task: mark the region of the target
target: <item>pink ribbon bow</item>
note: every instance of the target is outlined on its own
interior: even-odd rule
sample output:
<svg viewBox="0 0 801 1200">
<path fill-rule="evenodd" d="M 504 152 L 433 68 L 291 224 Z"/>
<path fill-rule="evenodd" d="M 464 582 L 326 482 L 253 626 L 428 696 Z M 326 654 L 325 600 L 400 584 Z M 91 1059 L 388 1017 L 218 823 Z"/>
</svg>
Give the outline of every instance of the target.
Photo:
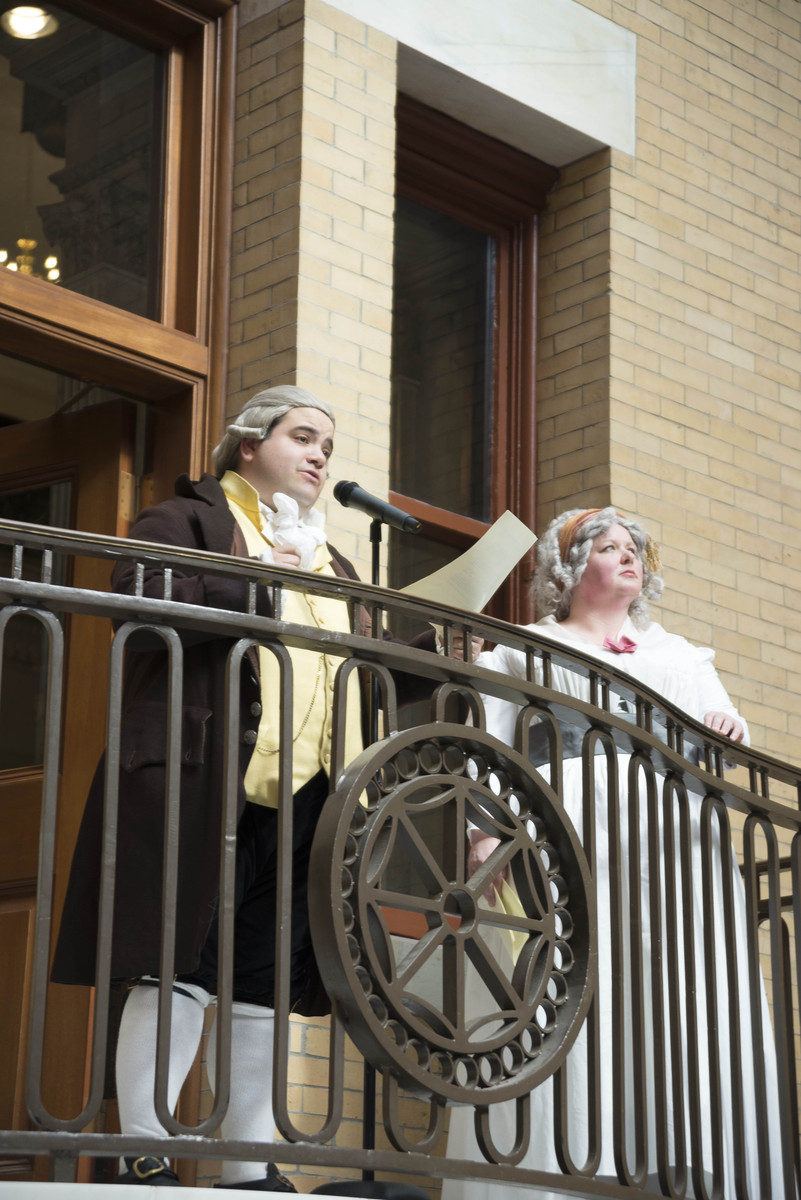
<svg viewBox="0 0 801 1200">
<path fill-rule="evenodd" d="M 621 635 L 620 639 L 616 641 L 607 636 L 604 641 L 603 648 L 618 654 L 633 653 L 637 648 L 637 643 L 629 638 L 625 635 Z"/>
</svg>

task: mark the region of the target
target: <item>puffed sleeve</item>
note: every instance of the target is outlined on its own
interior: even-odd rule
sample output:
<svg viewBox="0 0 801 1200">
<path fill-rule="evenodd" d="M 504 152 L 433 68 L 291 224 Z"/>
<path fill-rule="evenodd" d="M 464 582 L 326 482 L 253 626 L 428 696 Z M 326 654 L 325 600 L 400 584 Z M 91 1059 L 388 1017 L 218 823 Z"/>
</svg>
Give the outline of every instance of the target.
<svg viewBox="0 0 801 1200">
<path fill-rule="evenodd" d="M 698 709 L 702 719 L 708 712 L 722 712 L 732 716 L 741 722 L 744 728 L 743 745 L 750 745 L 750 735 L 747 724 L 732 702 L 714 667 L 714 651 L 708 647 L 696 647 L 688 643 L 693 655 L 693 665 L 698 697 Z"/>
<path fill-rule="evenodd" d="M 482 693 L 481 698 L 485 708 L 487 732 L 509 746 L 514 746 L 515 723 L 520 707 L 500 698 Z M 509 647 L 498 645 L 493 650 L 481 652 L 476 661 L 479 666 L 518 678 L 525 678 L 525 660 L 523 654 Z"/>
</svg>

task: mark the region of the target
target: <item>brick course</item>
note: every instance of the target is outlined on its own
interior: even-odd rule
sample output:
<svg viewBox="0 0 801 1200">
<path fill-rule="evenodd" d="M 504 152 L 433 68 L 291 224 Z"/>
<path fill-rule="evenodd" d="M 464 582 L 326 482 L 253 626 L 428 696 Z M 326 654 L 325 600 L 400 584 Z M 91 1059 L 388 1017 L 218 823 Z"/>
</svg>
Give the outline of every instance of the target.
<svg viewBox="0 0 801 1200">
<path fill-rule="evenodd" d="M 777 83 L 786 74 L 796 76 L 800 18 L 796 4 L 675 3 L 601 3 L 585 0 L 587 7 L 638 33 L 637 155 L 604 151 L 564 171 L 541 225 L 539 384 L 539 522 L 542 527 L 562 504 L 616 503 L 647 517 L 671 567 L 657 618 L 700 642 L 718 644 L 718 633 L 732 627 L 749 640 L 750 653 L 730 641 L 718 659 L 728 688 L 750 717 L 755 744 L 781 757 L 798 758 L 787 716 L 799 713 L 798 678 L 784 653 L 799 605 L 798 581 L 774 585 L 752 613 L 764 566 L 795 541 L 801 501 L 798 417 L 801 364 L 797 317 L 801 272 L 797 226 L 799 179 L 797 152 L 801 93 Z M 597 444 L 597 470 L 589 475 L 582 456 L 561 456 L 554 440 L 556 415 L 570 406 L 583 435 L 598 418 L 585 410 L 586 377 L 575 387 L 577 361 L 566 345 L 580 349 L 583 363 L 602 345 L 597 328 L 607 323 L 609 356 L 595 383 L 603 390 L 608 437 Z M 589 232 L 594 194 L 609 214 L 608 269 L 601 279 L 587 272 L 588 260 L 598 261 L 598 231 Z M 766 698 L 765 674 L 775 659 L 780 674 Z M 758 713 L 745 698 L 753 684 L 762 691 Z M 584 307 L 594 300 L 606 307 L 590 320 Z M 710 593 L 707 605 L 698 604 L 698 590 Z"/>
<path fill-rule="evenodd" d="M 228 411 L 233 414 L 256 388 L 290 381 L 317 391 L 347 418 L 347 435 L 338 439 L 331 478 L 348 478 L 355 473 L 365 487 L 380 491 L 387 485 L 389 442 L 389 366 L 392 283 L 392 216 L 394 200 L 395 43 L 317 0 L 294 0 L 243 24 L 240 39 L 232 276 L 232 353 Z M 371 561 L 366 520 L 328 499 L 327 518 L 332 539 L 365 570 Z M 382 432 L 378 438 L 366 426 L 378 421 Z"/>
</svg>

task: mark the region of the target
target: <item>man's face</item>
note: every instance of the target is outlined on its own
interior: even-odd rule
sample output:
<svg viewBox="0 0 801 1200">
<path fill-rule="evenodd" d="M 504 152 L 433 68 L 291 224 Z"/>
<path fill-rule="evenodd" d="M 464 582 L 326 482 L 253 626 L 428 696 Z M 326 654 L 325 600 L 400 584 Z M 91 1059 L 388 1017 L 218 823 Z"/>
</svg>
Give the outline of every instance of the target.
<svg viewBox="0 0 801 1200">
<path fill-rule="evenodd" d="M 327 477 L 328 461 L 333 451 L 334 424 L 324 413 L 317 409 L 304 407 L 290 410 L 274 427 L 268 438 L 262 441 L 243 439 L 241 443 L 238 473 L 254 487 L 263 503 L 273 507 L 273 492 L 281 492 L 295 499 L 302 511 L 309 510 L 317 501 Z"/>
</svg>

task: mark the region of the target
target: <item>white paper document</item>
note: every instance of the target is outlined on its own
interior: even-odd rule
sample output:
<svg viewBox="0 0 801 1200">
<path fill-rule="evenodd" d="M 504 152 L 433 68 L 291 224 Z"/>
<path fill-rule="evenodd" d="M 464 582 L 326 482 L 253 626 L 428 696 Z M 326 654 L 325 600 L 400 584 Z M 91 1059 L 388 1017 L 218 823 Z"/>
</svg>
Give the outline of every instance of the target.
<svg viewBox="0 0 801 1200">
<path fill-rule="evenodd" d="M 537 541 L 535 534 L 508 509 L 478 541 L 451 563 L 431 574 L 401 589 L 403 593 L 433 602 L 446 604 L 472 612 L 481 612 L 485 606 L 523 556 Z"/>
</svg>

